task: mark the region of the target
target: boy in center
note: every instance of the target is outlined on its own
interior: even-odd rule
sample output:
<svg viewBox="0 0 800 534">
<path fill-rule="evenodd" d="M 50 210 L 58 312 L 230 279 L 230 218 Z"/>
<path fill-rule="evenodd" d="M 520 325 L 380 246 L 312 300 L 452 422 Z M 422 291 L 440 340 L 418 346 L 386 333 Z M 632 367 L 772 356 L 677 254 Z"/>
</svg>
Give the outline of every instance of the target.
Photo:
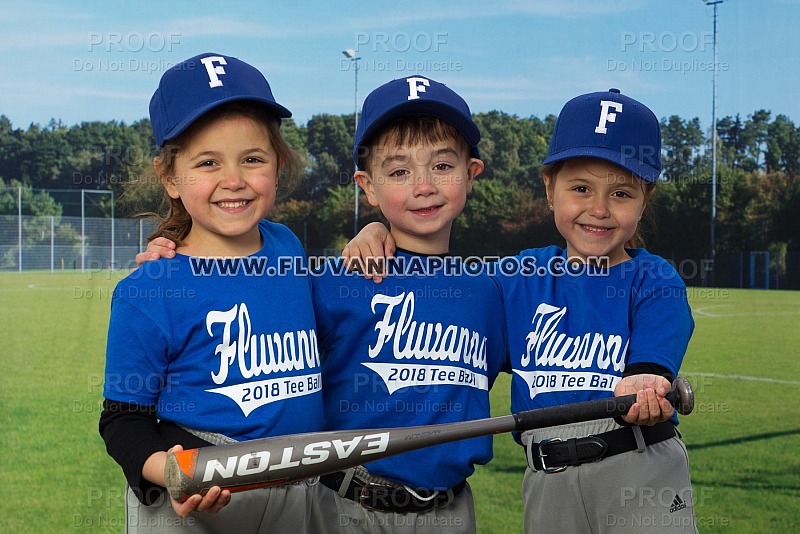
<svg viewBox="0 0 800 534">
<path fill-rule="evenodd" d="M 420 75 L 386 82 L 366 97 L 354 144 L 355 178 L 370 204 L 379 208 L 388 222 L 398 251 L 385 267 L 393 274 L 388 284 L 377 285 L 356 273 L 348 273 L 336 260 L 326 263 L 312 280 L 323 380 L 326 428 L 331 430 L 439 424 L 489 417 L 489 390 L 499 372 L 508 367 L 502 302 L 498 288 L 486 273 L 478 274 L 448 254 L 452 224 L 463 209 L 474 180 L 485 168 L 478 153 L 479 131 L 464 100 L 445 85 Z M 322 477 L 316 488 L 314 521 L 317 532 L 476 533 L 472 494 L 467 481 L 476 464 L 485 464 L 493 457 L 491 436 L 445 444 L 380 460 L 353 469 Z"/>
</svg>

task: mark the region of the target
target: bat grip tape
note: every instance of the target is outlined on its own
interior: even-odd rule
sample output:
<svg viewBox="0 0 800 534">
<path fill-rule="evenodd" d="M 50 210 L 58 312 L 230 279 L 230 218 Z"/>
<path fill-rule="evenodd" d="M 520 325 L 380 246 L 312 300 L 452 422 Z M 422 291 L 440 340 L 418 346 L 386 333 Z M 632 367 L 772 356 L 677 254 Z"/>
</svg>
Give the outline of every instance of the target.
<svg viewBox="0 0 800 534">
<path fill-rule="evenodd" d="M 197 437 L 213 445 L 226 445 L 239 442 L 238 441 L 223 434 L 207 431 L 200 430 L 177 424 L 176 426 Z"/>
</svg>

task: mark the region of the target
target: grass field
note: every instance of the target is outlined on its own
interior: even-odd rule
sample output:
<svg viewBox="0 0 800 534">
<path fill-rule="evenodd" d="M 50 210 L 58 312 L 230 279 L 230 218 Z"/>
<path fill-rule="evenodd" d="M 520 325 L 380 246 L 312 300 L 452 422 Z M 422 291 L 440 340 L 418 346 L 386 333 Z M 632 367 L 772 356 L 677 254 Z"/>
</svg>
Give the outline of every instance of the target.
<svg viewBox="0 0 800 534">
<path fill-rule="evenodd" d="M 0 321 L 5 349 L 0 361 L 0 488 L 0 532 L 29 533 L 98 532 L 123 532 L 123 478 L 116 464 L 108 457 L 96 429 L 102 393 L 103 361 L 110 295 L 120 273 L 97 272 L 89 273 L 0 273 Z M 683 419 L 681 426 L 689 452 L 700 532 L 765 533 L 800 532 L 800 328 L 800 292 L 711 289 L 689 289 L 697 327 L 681 373 L 693 382 L 698 400 L 694 414 Z M 508 436 L 495 437 L 495 461 L 477 471 L 471 481 L 476 498 L 479 533 L 522 532 L 520 487 L 524 465 L 524 455 Z M 494 412 L 500 415 L 508 411 L 508 377 L 502 377 L 493 392 Z"/>
</svg>

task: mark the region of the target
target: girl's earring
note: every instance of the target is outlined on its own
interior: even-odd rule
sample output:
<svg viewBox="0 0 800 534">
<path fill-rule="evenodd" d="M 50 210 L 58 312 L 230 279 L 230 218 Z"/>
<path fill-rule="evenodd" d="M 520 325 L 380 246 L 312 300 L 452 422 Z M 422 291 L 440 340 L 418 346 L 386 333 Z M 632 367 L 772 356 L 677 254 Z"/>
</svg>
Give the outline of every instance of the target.
<svg viewBox="0 0 800 534">
<path fill-rule="evenodd" d="M 548 207 L 550 211 L 554 211 L 554 207 L 552 202 L 549 202 L 548 205 Z"/>
</svg>

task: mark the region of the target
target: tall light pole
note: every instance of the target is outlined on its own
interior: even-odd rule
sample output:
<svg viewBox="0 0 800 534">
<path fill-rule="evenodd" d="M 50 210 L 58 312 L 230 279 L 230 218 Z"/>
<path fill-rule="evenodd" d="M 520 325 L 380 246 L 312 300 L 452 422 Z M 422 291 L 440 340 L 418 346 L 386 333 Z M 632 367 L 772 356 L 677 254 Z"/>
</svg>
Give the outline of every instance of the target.
<svg viewBox="0 0 800 534">
<path fill-rule="evenodd" d="M 358 70 L 360 57 L 356 56 L 356 51 L 353 49 L 347 49 L 342 52 L 350 61 L 354 66 L 354 77 L 355 81 L 354 96 L 354 140 L 356 134 L 358 123 Z M 357 183 L 354 178 L 354 237 L 358 232 L 359 208 L 359 188 Z"/>
<path fill-rule="evenodd" d="M 716 249 L 715 244 L 716 197 L 716 190 L 717 186 L 716 179 L 717 149 L 716 97 L 717 89 L 718 60 L 717 47 L 717 6 L 725 0 L 715 0 L 713 1 L 703 0 L 705 4 L 713 6 L 713 35 L 712 39 L 713 55 L 712 110 L 712 182 L 710 228 L 711 261 L 712 275 L 713 278 L 713 273 Z"/>
</svg>

